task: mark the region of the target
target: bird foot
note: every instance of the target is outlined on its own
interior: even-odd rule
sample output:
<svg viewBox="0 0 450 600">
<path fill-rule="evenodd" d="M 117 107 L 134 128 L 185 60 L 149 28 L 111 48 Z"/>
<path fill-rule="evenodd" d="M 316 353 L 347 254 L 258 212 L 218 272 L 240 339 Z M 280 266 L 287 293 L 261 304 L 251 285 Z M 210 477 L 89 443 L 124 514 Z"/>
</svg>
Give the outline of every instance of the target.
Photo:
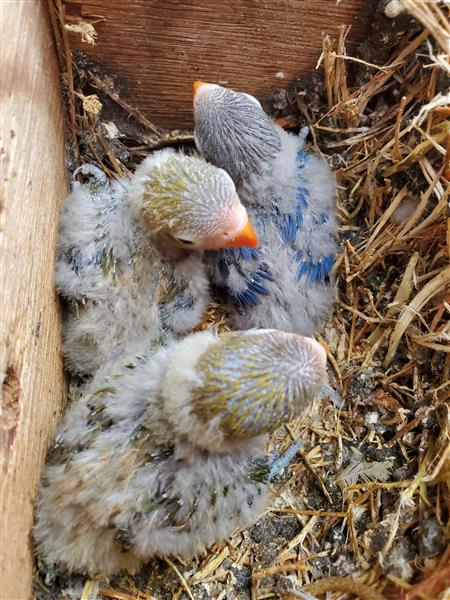
<svg viewBox="0 0 450 600">
<path fill-rule="evenodd" d="M 108 184 L 108 180 L 106 174 L 99 168 L 95 165 L 90 163 L 84 163 L 73 172 L 72 177 L 72 189 L 78 188 L 82 185 L 75 179 L 78 174 L 81 174 L 88 177 L 88 185 L 92 193 L 95 193 L 106 187 Z"/>
<path fill-rule="evenodd" d="M 298 136 L 301 141 L 305 141 L 309 133 L 310 129 L 308 126 L 303 126 L 300 130 L 298 134 Z"/>
<path fill-rule="evenodd" d="M 281 474 L 284 469 L 294 458 L 303 444 L 302 440 L 295 440 L 280 457 L 276 451 L 272 456 L 274 456 L 270 465 L 270 470 L 268 474 L 268 481 L 271 482 L 276 477 Z"/>
<path fill-rule="evenodd" d="M 345 401 L 339 393 L 335 390 L 328 384 L 324 384 L 320 389 L 317 395 L 318 395 L 319 399 L 329 398 L 336 407 L 341 409 L 345 405 Z"/>
</svg>

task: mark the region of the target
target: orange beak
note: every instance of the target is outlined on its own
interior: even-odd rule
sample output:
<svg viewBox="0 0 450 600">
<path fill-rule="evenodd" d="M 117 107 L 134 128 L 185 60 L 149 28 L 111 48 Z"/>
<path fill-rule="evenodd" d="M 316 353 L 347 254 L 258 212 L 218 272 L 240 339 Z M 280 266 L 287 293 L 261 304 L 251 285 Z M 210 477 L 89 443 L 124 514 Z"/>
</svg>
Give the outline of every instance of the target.
<svg viewBox="0 0 450 600">
<path fill-rule="evenodd" d="M 193 83 L 193 94 L 195 95 L 198 91 L 203 85 L 207 85 L 207 83 L 199 80 L 198 80 Z"/>
<path fill-rule="evenodd" d="M 249 220 L 244 228 L 240 233 L 240 234 L 222 247 L 239 247 L 243 246 L 250 247 L 256 247 L 258 244 L 258 240 L 255 232 Z"/>
</svg>

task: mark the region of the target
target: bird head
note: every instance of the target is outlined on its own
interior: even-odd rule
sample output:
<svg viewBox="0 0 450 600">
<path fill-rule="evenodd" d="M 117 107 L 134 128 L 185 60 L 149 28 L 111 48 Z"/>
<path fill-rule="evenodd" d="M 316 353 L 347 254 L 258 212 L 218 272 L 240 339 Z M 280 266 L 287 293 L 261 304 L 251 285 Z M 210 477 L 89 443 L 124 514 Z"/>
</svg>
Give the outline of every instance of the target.
<svg viewBox="0 0 450 600">
<path fill-rule="evenodd" d="M 198 81 L 193 84 L 194 100 L 195 140 L 198 148 L 206 159 L 226 170 L 237 184 L 253 173 L 262 173 L 270 164 L 272 159 L 280 148 L 280 137 L 276 126 L 265 112 L 257 99 L 246 93 L 236 92 L 218 85 Z"/>
<path fill-rule="evenodd" d="M 164 385 L 164 397 L 169 416 L 177 432 L 184 435 L 197 446 L 218 452 L 225 452 L 243 441 L 273 431 L 281 425 L 300 415 L 326 380 L 326 352 L 320 344 L 312 339 L 281 331 L 260 329 L 243 332 L 235 332 L 216 337 L 210 332 L 203 332 L 189 336 L 176 347 Z"/>
<path fill-rule="evenodd" d="M 245 209 L 238 196 L 233 182 L 227 173 L 197 157 L 172 153 L 167 160 L 161 161 L 155 166 L 153 164 L 146 177 L 144 167 L 140 169 L 138 201 L 140 213 L 150 230 L 168 235 L 176 245 L 193 250 L 201 250 L 245 246 L 256 247 L 258 241 Z"/>
</svg>

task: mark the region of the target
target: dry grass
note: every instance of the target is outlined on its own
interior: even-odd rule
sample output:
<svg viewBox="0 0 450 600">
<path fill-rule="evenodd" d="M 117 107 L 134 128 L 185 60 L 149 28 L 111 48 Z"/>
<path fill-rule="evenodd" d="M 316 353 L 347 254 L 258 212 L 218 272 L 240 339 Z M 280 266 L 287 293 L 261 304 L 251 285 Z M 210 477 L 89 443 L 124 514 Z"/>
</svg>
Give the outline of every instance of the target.
<svg viewBox="0 0 450 600">
<path fill-rule="evenodd" d="M 301 590 L 313 595 L 336 592 L 327 598 L 358 597 L 364 599 L 443 600 L 450 587 L 450 342 L 450 221 L 448 214 L 450 167 L 450 99 L 445 78 L 450 72 L 448 2 L 401 0 L 417 22 L 397 36 L 382 64 L 368 56 L 347 56 L 344 29 L 336 42 L 325 36 L 320 62 L 324 73 L 323 101 L 315 112 L 303 93 L 294 93 L 278 122 L 294 127 L 308 122 L 316 150 L 328 156 L 335 166 L 340 189 L 341 251 L 336 266 L 339 277 L 339 302 L 323 336 L 328 344 L 331 380 L 345 402 L 340 408 L 327 399 L 316 403 L 306 415 L 273 437 L 272 444 L 282 450 L 299 437 L 304 446 L 284 481 L 276 484 L 273 503 L 255 527 L 213 547 L 202 560 L 187 564 L 180 561 L 154 561 L 136 578 L 117 579 L 107 585 L 86 583 L 83 600 L 98 597 L 121 600 L 161 598 L 298 598 Z M 111 176 L 122 175 L 148 152 L 168 144 L 193 141 L 190 133 L 161 132 L 136 110 L 122 102 L 112 80 L 80 59 L 72 63 L 60 0 L 49 3 L 65 86 L 73 162 L 94 161 Z M 90 110 L 86 98 L 95 93 L 104 107 L 100 113 Z M 205 323 L 225 322 L 219 307 L 212 308 Z M 111 119 L 123 137 L 108 136 Z"/>
</svg>

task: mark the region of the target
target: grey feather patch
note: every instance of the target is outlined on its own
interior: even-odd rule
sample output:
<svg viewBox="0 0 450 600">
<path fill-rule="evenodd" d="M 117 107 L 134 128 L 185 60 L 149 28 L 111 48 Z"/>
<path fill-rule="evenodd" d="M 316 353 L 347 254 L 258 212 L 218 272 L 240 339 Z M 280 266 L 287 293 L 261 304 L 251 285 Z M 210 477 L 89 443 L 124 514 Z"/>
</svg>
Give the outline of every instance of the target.
<svg viewBox="0 0 450 600">
<path fill-rule="evenodd" d="M 233 325 L 241 329 L 252 327 L 273 327 L 305 335 L 313 335 L 322 327 L 334 300 L 334 279 L 332 271 L 336 249 L 337 225 L 335 200 L 336 190 L 333 174 L 325 161 L 303 149 L 305 130 L 298 136 L 287 133 L 271 121 L 257 102 L 251 101 L 247 95 L 216 86 L 207 86 L 206 90 L 197 96 L 194 104 L 196 141 L 200 150 L 207 159 L 228 171 L 235 181 L 240 198 L 246 207 L 259 239 L 258 260 L 248 257 L 245 252 L 231 256 L 226 252 L 207 253 L 207 262 L 211 279 L 227 303 Z M 262 267 L 269 277 L 262 282 L 260 275 Z"/>
</svg>

